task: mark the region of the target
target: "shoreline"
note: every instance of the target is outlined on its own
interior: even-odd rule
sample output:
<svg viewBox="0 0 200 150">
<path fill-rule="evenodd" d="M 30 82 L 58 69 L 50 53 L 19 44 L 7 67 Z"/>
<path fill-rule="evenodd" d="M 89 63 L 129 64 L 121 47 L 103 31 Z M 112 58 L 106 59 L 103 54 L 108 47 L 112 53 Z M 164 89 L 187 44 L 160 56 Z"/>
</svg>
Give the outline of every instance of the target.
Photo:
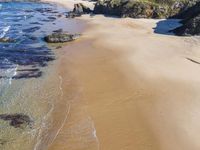
<svg viewBox="0 0 200 150">
<path fill-rule="evenodd" d="M 66 120 L 52 144 L 47 150 L 65 149 L 90 150 L 115 150 L 119 149 L 134 150 L 180 150 L 186 150 L 190 149 L 195 150 L 200 146 L 198 142 L 199 137 L 198 133 L 198 110 L 199 102 L 196 100 L 200 98 L 199 87 L 200 80 L 198 76 L 200 73 L 200 67 L 196 64 L 186 59 L 187 57 L 197 61 L 200 60 L 200 54 L 198 51 L 200 45 L 192 43 L 186 42 L 188 39 L 190 42 L 194 39 L 169 35 L 155 34 L 153 29 L 159 20 L 146 19 L 114 18 L 97 15 L 93 17 L 85 15 L 78 19 L 87 22 L 88 27 L 83 32 L 83 37 L 76 41 L 67 44 L 63 48 L 59 49 L 57 69 L 62 78 L 62 88 L 64 97 L 70 99 L 70 110 Z M 62 3 L 69 7 L 68 2 L 60 1 L 57 3 Z M 55 118 L 59 118 L 60 112 L 55 114 Z M 66 84 L 70 78 L 71 83 L 66 85 Z"/>
</svg>

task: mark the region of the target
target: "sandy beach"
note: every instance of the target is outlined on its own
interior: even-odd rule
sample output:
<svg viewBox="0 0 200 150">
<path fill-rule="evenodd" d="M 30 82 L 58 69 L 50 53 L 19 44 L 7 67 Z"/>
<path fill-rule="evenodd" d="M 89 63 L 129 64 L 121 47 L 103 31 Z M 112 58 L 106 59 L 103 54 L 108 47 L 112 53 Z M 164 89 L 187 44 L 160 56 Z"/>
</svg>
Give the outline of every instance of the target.
<svg viewBox="0 0 200 150">
<path fill-rule="evenodd" d="M 199 39 L 195 37 L 179 37 L 172 35 L 154 33 L 154 29 L 161 20 L 120 18 L 105 17 L 100 15 L 92 16 L 85 15 L 77 19 L 85 22 L 87 26 L 83 33 L 82 37 L 76 41 L 67 44 L 63 48 L 58 50 L 57 71 L 62 79 L 62 85 L 63 97 L 70 100 L 67 111 L 58 108 L 58 113 L 55 113 L 55 120 L 61 118 L 62 110 L 65 117 L 55 137 L 47 150 L 153 150 L 199 150 L 200 146 L 199 139 L 200 112 L 199 110 L 200 104 L 199 100 L 200 96 L 200 65 L 197 63 L 200 62 L 200 48 Z M 76 1 L 61 1 L 51 0 L 51 2 L 56 2 L 71 8 Z M 65 104 L 62 100 L 61 106 Z"/>
</svg>

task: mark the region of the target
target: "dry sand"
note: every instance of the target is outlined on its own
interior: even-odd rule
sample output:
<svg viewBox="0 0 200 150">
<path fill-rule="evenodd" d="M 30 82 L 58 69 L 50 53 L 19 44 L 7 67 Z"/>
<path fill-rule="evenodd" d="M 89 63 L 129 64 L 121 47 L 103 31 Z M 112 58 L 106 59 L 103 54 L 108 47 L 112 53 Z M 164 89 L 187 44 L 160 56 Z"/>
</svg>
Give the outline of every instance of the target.
<svg viewBox="0 0 200 150">
<path fill-rule="evenodd" d="M 200 100 L 200 65 L 193 61 L 200 61 L 200 45 L 197 38 L 183 38 L 174 36 L 159 34 L 154 34 L 153 29 L 159 20 L 133 19 L 124 19 L 112 18 L 101 16 L 84 16 L 80 19 L 88 23 L 88 27 L 84 32 L 82 38 L 74 42 L 69 43 L 59 51 L 59 58 L 58 69 L 63 79 L 63 92 L 68 96 L 70 87 L 77 95 L 71 102 L 69 114 L 59 133 L 54 141 L 49 148 L 49 150 L 142 150 L 200 150 L 200 145 L 199 141 L 200 137 Z M 72 86 L 65 84 L 70 77 L 73 81 Z M 58 1 L 65 3 L 67 7 L 68 1 Z"/>
</svg>

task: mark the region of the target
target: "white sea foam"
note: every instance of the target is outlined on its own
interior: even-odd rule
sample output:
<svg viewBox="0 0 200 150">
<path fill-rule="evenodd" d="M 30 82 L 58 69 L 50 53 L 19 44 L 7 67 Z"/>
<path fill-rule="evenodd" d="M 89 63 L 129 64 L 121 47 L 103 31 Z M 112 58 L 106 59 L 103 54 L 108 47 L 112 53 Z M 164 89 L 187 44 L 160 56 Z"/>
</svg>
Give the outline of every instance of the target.
<svg viewBox="0 0 200 150">
<path fill-rule="evenodd" d="M 9 78 L 9 83 L 11 86 L 13 77 L 17 75 L 17 71 L 18 65 L 15 67 L 11 70 L 10 69 L 11 75 Z"/>
<path fill-rule="evenodd" d="M 10 30 L 11 26 L 8 26 L 4 27 L 0 33 L 0 38 L 3 38 L 9 30 Z"/>
<path fill-rule="evenodd" d="M 1 75 L 0 84 L 0 95 L 2 95 L 4 91 L 8 88 L 8 86 L 12 84 L 12 80 L 13 78 L 17 73 L 17 67 L 19 66 L 15 65 L 14 65 L 10 66 L 10 68 L 2 69 L 0 69 L 0 77 Z M 3 62 L 4 65 L 12 65 L 11 64 L 8 59 L 5 59 Z"/>
<path fill-rule="evenodd" d="M 34 150 L 38 150 L 39 147 L 42 141 L 41 139 L 42 133 L 44 130 L 45 129 L 47 128 L 47 122 L 49 121 L 47 121 L 49 118 L 51 114 L 54 109 L 54 105 L 55 104 L 51 103 L 52 104 L 51 108 L 47 114 L 48 115 L 44 116 L 43 121 L 41 127 L 38 128 L 39 133 L 38 131 L 37 141 L 34 147 Z M 70 110 L 70 106 L 71 108 L 70 104 L 66 104 L 67 106 L 67 108 L 65 114 L 66 114 L 64 119 L 62 123 L 61 124 L 61 125 L 57 131 L 54 136 L 48 144 L 47 146 L 51 145 L 54 141 L 60 132 L 64 125 L 68 117 Z M 59 84 L 59 88 L 61 96 L 62 98 L 63 94 L 63 90 L 62 88 L 63 80 L 61 76 L 59 76 L 60 83 Z"/>
</svg>

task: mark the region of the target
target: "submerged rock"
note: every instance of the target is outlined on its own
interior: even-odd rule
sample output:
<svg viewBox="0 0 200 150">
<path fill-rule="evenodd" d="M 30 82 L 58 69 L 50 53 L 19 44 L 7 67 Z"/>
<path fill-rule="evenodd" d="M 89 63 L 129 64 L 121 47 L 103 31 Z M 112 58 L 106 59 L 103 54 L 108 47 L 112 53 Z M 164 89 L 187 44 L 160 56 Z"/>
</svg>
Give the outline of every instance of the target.
<svg viewBox="0 0 200 150">
<path fill-rule="evenodd" d="M 0 38 L 0 42 L 3 43 L 12 43 L 16 42 L 15 39 L 12 39 L 8 37 L 2 37 L 4 38 Z"/>
<path fill-rule="evenodd" d="M 72 41 L 80 37 L 80 34 L 75 34 L 61 33 L 52 33 L 54 34 L 49 35 L 44 38 L 45 41 L 49 43 L 62 43 Z"/>
<path fill-rule="evenodd" d="M 22 114 L 1 114 L 0 117 L 0 119 L 5 121 L 9 121 L 9 124 L 14 127 L 17 128 L 23 128 L 27 126 L 30 126 L 31 128 L 32 121 L 29 116 Z"/>
<path fill-rule="evenodd" d="M 63 31 L 63 29 L 57 29 L 59 30 L 55 30 L 52 32 L 57 33 L 62 33 Z"/>
<path fill-rule="evenodd" d="M 40 27 L 38 26 L 34 27 L 33 27 L 21 30 L 24 32 L 31 33 L 29 32 L 34 32 L 40 29 Z"/>
</svg>

